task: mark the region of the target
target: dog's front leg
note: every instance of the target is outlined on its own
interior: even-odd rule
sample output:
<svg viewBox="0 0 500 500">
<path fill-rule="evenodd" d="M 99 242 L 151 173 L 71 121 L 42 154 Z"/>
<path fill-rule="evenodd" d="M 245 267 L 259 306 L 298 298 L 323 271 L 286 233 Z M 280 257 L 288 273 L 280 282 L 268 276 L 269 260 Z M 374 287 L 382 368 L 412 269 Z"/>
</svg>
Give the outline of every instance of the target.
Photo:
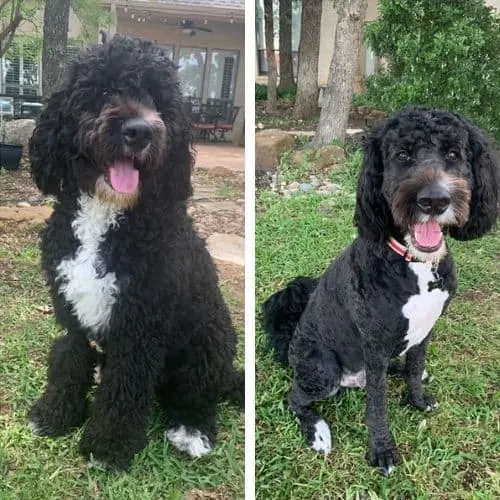
<svg viewBox="0 0 500 500">
<path fill-rule="evenodd" d="M 368 347 L 365 351 L 366 383 L 367 393 L 367 422 L 369 433 L 369 446 L 368 459 L 371 465 L 381 467 L 385 475 L 389 475 L 400 460 L 396 447 L 389 430 L 387 412 L 386 381 L 387 371 L 389 360 L 383 354 L 379 353 L 376 347 Z"/>
<path fill-rule="evenodd" d="M 425 367 L 425 360 L 428 344 L 431 334 L 430 334 L 419 344 L 414 346 L 407 352 L 406 359 L 406 366 L 405 373 L 408 390 L 407 401 L 409 405 L 422 411 L 431 411 L 438 408 L 438 404 L 433 397 L 424 393 L 422 381 Z"/>
<path fill-rule="evenodd" d="M 131 343 L 127 338 L 106 347 L 106 360 L 90 418 L 85 428 L 80 444 L 80 452 L 91 461 L 117 474 L 128 469 L 134 455 L 146 446 L 146 431 L 160 356 L 159 352 L 138 343 Z"/>
</svg>

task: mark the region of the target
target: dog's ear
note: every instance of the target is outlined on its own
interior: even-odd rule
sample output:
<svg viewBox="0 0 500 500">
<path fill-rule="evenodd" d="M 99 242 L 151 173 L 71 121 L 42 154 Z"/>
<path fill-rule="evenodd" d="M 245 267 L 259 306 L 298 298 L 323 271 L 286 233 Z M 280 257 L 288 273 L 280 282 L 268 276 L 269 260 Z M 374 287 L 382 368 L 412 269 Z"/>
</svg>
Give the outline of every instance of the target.
<svg viewBox="0 0 500 500">
<path fill-rule="evenodd" d="M 67 170 L 66 158 L 69 147 L 67 140 L 71 141 L 71 137 L 66 137 L 65 130 L 68 126 L 67 121 L 64 117 L 64 109 L 67 98 L 65 90 L 58 90 L 48 100 L 30 140 L 29 151 L 32 178 L 42 193 L 58 196 L 66 182 Z"/>
<path fill-rule="evenodd" d="M 166 139 L 170 141 L 168 163 L 166 170 L 166 180 L 164 188 L 167 192 L 163 194 L 170 200 L 187 200 L 192 194 L 191 175 L 194 161 L 191 149 L 191 131 L 189 121 L 181 109 L 175 121 L 170 124 L 169 130 L 170 136 Z"/>
<path fill-rule="evenodd" d="M 382 193 L 383 173 L 383 160 L 381 148 L 381 142 L 383 134 L 382 129 L 377 130 L 365 141 L 364 154 L 364 160 L 358 181 L 355 214 L 354 219 L 356 225 L 360 236 L 367 239 L 378 241 L 384 240 L 390 236 L 392 216 L 386 201 Z"/>
<path fill-rule="evenodd" d="M 500 190 L 500 170 L 499 165 L 489 148 L 487 139 L 478 128 L 466 119 L 461 118 L 468 131 L 469 137 L 469 162 L 471 166 L 473 176 L 469 218 L 466 224 L 460 228 L 454 227 L 450 229 L 450 235 L 454 238 L 460 240 L 467 240 L 479 238 L 492 229 L 495 224 L 499 214 Z"/>
</svg>

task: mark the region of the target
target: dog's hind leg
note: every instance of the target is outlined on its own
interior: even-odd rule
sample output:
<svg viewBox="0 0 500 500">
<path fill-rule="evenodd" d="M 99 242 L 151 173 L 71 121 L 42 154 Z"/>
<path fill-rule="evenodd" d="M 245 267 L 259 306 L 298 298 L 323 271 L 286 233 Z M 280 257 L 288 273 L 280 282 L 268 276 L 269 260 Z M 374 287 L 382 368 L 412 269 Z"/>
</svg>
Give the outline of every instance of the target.
<svg viewBox="0 0 500 500">
<path fill-rule="evenodd" d="M 66 434 L 73 428 L 82 425 L 86 415 L 86 394 L 92 382 L 96 357 L 95 353 L 91 348 L 84 334 L 78 334 L 72 335 L 65 335 L 55 340 L 51 347 L 48 362 L 48 383 L 43 395 L 36 401 L 29 414 L 30 426 L 33 432 L 40 435 L 55 436 Z"/>
<path fill-rule="evenodd" d="M 300 422 L 303 434 L 309 446 L 319 453 L 327 455 L 332 451 L 332 441 L 330 429 L 326 421 L 313 411 L 312 404 L 316 401 L 324 399 L 335 394 L 340 390 L 341 368 L 334 353 L 324 350 L 320 347 L 308 350 L 307 356 L 296 358 L 292 356 L 295 374 L 291 392 L 289 396 L 289 407 L 295 414 Z"/>
</svg>

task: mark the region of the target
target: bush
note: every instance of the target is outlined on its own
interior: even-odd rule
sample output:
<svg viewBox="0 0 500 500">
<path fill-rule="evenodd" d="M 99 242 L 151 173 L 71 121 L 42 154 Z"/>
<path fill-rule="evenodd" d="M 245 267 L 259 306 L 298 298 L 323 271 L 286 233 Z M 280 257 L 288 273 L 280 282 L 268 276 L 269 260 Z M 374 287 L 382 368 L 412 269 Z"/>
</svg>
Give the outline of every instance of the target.
<svg viewBox="0 0 500 500">
<path fill-rule="evenodd" d="M 267 98 L 267 85 L 261 84 L 255 84 L 255 100 L 266 100 Z"/>
<path fill-rule="evenodd" d="M 420 104 L 450 109 L 468 116 L 500 140 L 500 20 L 492 9 L 486 6 L 482 0 L 446 0 L 439 2 L 432 0 L 379 0 L 380 17 L 366 27 L 365 38 L 377 56 L 385 58 L 388 63 L 387 70 L 380 70 L 366 80 L 367 98 L 376 106 L 387 111 L 393 111 L 408 104 Z"/>
<path fill-rule="evenodd" d="M 279 99 L 286 100 L 295 101 L 296 93 L 296 88 L 281 89 L 277 88 L 277 98 Z M 267 100 L 267 85 L 263 84 L 255 84 L 255 100 Z"/>
</svg>

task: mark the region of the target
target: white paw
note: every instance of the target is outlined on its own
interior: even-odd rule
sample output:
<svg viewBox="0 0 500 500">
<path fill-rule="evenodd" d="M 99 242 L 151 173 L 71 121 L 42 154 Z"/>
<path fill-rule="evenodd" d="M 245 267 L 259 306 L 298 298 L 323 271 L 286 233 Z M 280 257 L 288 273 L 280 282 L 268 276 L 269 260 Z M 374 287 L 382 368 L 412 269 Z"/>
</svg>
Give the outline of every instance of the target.
<svg viewBox="0 0 500 500">
<path fill-rule="evenodd" d="M 327 455 L 331 452 L 332 446 L 331 433 L 328 425 L 322 418 L 315 423 L 314 428 L 315 426 L 314 440 L 311 446 L 315 451 L 322 454 Z"/>
<path fill-rule="evenodd" d="M 425 409 L 426 412 L 434 411 L 438 409 L 439 407 L 439 403 L 436 401 L 435 403 L 427 405 Z"/>
<path fill-rule="evenodd" d="M 166 435 L 170 442 L 179 450 L 187 453 L 193 457 L 201 457 L 210 453 L 213 448 L 208 437 L 196 429 L 192 432 L 188 431 L 184 425 L 166 430 Z"/>
<path fill-rule="evenodd" d="M 31 420 L 28 425 L 29 428 L 33 434 L 37 435 L 41 435 L 41 429 L 39 426 L 36 422 Z"/>
<path fill-rule="evenodd" d="M 424 381 L 429 379 L 429 376 L 430 378 L 428 371 L 424 369 L 423 373 L 422 374 L 421 380 Z"/>
</svg>

